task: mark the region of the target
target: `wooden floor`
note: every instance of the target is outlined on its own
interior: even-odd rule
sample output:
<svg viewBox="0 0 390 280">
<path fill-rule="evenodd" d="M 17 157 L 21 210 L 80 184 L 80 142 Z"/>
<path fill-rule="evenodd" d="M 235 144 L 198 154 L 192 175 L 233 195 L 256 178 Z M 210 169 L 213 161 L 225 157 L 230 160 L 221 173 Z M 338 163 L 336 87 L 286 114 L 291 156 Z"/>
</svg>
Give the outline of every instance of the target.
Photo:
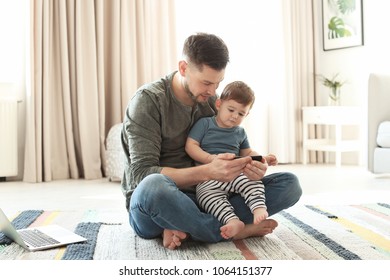
<svg viewBox="0 0 390 280">
<path fill-rule="evenodd" d="M 103 209 L 125 211 L 125 201 L 121 191 L 119 182 L 110 182 L 106 178 L 98 180 L 72 180 L 56 181 L 44 183 L 0 182 L 0 207 L 7 213 L 14 213 L 21 210 L 31 209 L 54 210 L 74 210 Z M 289 171 L 295 173 L 299 178 L 304 193 L 299 203 L 310 204 L 346 204 L 380 202 L 390 203 L 390 174 L 384 175 L 373 175 L 362 167 L 350 166 L 343 166 L 338 168 L 333 165 L 314 165 L 281 165 L 269 168 L 269 172 Z"/>
</svg>

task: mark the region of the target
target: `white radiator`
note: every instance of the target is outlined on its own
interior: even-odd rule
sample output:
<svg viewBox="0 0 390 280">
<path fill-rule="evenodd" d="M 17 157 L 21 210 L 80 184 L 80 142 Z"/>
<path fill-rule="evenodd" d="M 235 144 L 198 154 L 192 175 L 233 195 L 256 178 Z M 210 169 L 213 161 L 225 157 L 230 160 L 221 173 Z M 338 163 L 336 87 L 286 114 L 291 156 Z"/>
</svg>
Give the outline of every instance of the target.
<svg viewBox="0 0 390 280">
<path fill-rule="evenodd" d="M 17 135 L 17 100 L 9 99 L 0 99 L 0 177 L 16 176 L 18 172 L 18 168 L 17 159 L 18 158 L 17 151 L 18 146 Z"/>
</svg>

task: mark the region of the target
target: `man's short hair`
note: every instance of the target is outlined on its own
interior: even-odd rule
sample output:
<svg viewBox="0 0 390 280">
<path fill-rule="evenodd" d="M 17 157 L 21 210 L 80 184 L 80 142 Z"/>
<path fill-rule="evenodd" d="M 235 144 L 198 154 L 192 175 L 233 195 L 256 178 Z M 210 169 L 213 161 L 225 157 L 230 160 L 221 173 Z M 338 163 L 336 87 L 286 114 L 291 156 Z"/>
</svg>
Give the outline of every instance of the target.
<svg viewBox="0 0 390 280">
<path fill-rule="evenodd" d="M 221 70 L 225 69 L 229 60 L 229 52 L 227 47 L 223 40 L 217 36 L 212 34 L 202 33 L 198 33 L 188 37 L 185 41 L 183 49 L 183 55 L 187 62 L 194 64 L 198 69 L 202 70 L 203 65 L 207 65 L 215 70 Z"/>
</svg>

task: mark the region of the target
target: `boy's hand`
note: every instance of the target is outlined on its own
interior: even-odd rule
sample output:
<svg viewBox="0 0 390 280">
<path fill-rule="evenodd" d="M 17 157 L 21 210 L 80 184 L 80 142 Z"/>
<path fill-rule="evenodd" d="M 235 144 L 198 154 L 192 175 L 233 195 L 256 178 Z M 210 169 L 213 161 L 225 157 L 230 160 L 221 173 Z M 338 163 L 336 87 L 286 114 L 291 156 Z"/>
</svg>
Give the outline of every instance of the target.
<svg viewBox="0 0 390 280">
<path fill-rule="evenodd" d="M 271 154 L 270 154 L 266 156 L 265 156 L 267 164 L 270 166 L 276 166 L 278 163 L 278 161 L 275 155 Z"/>
</svg>

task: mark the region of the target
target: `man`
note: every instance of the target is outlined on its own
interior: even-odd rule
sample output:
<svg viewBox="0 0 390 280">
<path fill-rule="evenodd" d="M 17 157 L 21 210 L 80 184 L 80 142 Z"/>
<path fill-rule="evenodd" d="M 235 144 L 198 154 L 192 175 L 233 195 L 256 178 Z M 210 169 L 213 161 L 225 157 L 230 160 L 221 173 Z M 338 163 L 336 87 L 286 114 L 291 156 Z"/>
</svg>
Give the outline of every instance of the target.
<svg viewBox="0 0 390 280">
<path fill-rule="evenodd" d="M 195 186 L 199 183 L 207 180 L 230 181 L 243 172 L 250 180 L 262 180 L 265 187 L 266 205 L 270 216 L 295 204 L 300 198 L 302 191 L 295 175 L 288 173 L 279 173 L 265 176 L 267 165 L 253 160 L 249 157 L 234 160 L 234 154 L 220 154 L 210 163 L 194 167 L 194 161 L 185 153 L 185 145 L 189 130 L 198 119 L 215 115 L 216 90 L 223 79 L 229 58 L 228 48 L 220 38 L 211 34 L 200 33 L 188 37 L 184 43 L 183 58 L 178 64 L 178 70 L 155 82 L 145 85 L 138 90 L 126 109 L 122 132 L 122 145 L 127 158 L 122 185 L 123 192 L 126 197 L 126 207 L 129 212 L 129 220 L 132 227 L 139 236 L 145 238 L 155 238 L 162 235 L 164 248 L 176 249 L 186 237 L 205 242 L 218 242 L 224 239 L 220 234 L 221 223 L 212 215 L 202 212 L 196 203 Z M 259 224 L 253 224 L 253 216 L 241 196 L 231 196 L 230 202 L 236 210 L 236 214 L 247 225 L 233 238 L 240 239 L 252 236 L 263 236 L 272 232 L 277 225 L 275 220 L 267 219 Z"/>
</svg>

